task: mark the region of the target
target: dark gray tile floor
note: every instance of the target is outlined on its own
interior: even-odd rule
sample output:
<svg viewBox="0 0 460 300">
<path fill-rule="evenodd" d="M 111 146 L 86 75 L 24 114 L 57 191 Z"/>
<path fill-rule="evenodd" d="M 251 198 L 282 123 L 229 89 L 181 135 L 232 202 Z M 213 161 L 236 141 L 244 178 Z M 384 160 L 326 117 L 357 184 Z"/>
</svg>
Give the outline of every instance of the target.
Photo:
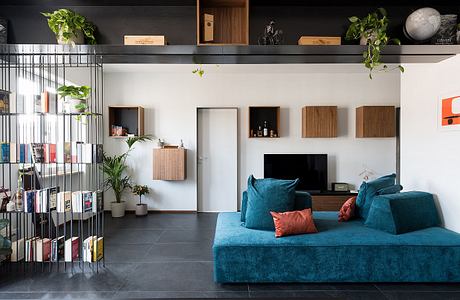
<svg viewBox="0 0 460 300">
<path fill-rule="evenodd" d="M 331 284 L 245 284 L 220 285 L 213 282 L 213 269 L 211 248 L 217 214 L 151 214 L 147 217 L 137 219 L 132 213 L 121 219 L 113 219 L 107 214 L 105 239 L 106 251 L 106 266 L 97 272 L 82 272 L 78 267 L 64 272 L 31 272 L 26 275 L 15 275 L 6 272 L 0 273 L 0 299 L 50 299 L 73 298 L 87 299 L 108 298 L 264 298 L 351 299 L 460 299 L 460 284 L 347 284 L 343 283 Z"/>
</svg>

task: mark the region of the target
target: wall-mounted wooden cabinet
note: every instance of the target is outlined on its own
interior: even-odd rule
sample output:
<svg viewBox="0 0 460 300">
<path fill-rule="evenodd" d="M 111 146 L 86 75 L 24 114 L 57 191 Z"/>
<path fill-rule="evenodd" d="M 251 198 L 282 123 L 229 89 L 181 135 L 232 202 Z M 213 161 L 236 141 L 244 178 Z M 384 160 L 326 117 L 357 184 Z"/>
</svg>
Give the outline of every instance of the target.
<svg viewBox="0 0 460 300">
<path fill-rule="evenodd" d="M 249 45 L 249 0 L 197 0 L 197 45 L 224 45 L 228 44 L 235 45 Z"/>
<path fill-rule="evenodd" d="M 337 106 L 305 106 L 302 110 L 302 138 L 328 138 L 337 137 Z"/>
<path fill-rule="evenodd" d="M 396 110 L 394 106 L 364 106 L 356 108 L 356 138 L 377 138 L 396 137 Z"/>
<path fill-rule="evenodd" d="M 127 136 L 127 134 L 144 135 L 144 108 L 140 106 L 108 106 L 109 120 L 109 136 L 118 137 L 123 136 Z M 114 131 L 114 127 L 119 127 L 123 128 L 122 132 L 118 132 Z"/>
<path fill-rule="evenodd" d="M 153 180 L 162 180 L 177 181 L 186 179 L 186 157 L 187 151 L 183 148 L 163 148 L 159 149 L 154 149 L 153 156 Z"/>
<path fill-rule="evenodd" d="M 280 137 L 280 106 L 250 106 L 249 109 L 249 138 L 276 138 Z"/>
</svg>

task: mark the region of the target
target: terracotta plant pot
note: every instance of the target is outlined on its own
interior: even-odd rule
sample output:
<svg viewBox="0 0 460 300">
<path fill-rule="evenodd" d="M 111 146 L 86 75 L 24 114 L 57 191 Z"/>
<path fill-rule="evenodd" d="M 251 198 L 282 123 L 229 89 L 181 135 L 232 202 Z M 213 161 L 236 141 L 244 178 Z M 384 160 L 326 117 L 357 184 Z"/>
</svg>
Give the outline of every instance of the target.
<svg viewBox="0 0 460 300">
<path fill-rule="evenodd" d="M 136 212 L 135 210 L 136 216 L 144 216 L 148 214 L 147 204 L 137 204 L 136 207 Z"/>
<path fill-rule="evenodd" d="M 116 218 L 123 217 L 125 214 L 126 206 L 126 202 L 123 201 L 119 203 L 117 202 L 112 202 L 111 205 L 111 211 L 112 217 Z"/>
</svg>

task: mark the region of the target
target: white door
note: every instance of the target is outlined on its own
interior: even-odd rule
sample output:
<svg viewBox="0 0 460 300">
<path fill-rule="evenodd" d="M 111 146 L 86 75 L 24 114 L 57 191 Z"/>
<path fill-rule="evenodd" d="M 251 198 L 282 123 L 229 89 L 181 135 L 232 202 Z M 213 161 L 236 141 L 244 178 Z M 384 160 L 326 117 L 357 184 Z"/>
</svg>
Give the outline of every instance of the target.
<svg viewBox="0 0 460 300">
<path fill-rule="evenodd" d="M 198 175 L 198 211 L 205 212 L 210 212 L 237 211 L 237 191 L 238 139 L 237 108 L 199 108 L 197 118 L 197 141 L 198 149 L 197 153 Z"/>
</svg>

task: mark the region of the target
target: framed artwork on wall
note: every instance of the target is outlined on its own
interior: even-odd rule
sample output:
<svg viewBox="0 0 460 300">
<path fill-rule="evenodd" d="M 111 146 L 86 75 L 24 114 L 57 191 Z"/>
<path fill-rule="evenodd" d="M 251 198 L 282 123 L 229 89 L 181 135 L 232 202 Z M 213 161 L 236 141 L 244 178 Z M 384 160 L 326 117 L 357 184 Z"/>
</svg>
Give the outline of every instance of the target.
<svg viewBox="0 0 460 300">
<path fill-rule="evenodd" d="M 460 90 L 451 93 L 447 93 L 440 97 L 438 105 L 438 116 L 437 120 L 438 126 L 441 130 L 460 130 Z"/>
</svg>

